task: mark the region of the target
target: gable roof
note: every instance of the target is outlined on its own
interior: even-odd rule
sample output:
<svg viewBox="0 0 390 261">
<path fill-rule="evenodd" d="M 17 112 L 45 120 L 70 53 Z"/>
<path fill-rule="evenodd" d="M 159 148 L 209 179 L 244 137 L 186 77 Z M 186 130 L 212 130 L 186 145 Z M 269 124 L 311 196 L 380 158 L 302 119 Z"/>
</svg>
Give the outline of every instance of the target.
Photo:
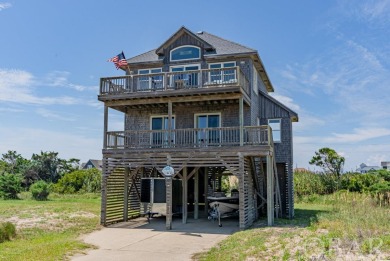
<svg viewBox="0 0 390 261">
<path fill-rule="evenodd" d="M 186 33 L 195 38 L 204 44 L 204 48 L 208 50 L 212 50 L 215 49 L 210 43 L 204 40 L 196 34 L 195 34 L 183 26 L 179 29 L 179 30 L 166 40 L 161 46 L 156 49 L 156 54 L 163 54 L 163 49 L 168 46 L 184 34 Z"/>
<path fill-rule="evenodd" d="M 261 95 L 272 102 L 276 104 L 285 110 L 290 114 L 290 117 L 293 122 L 298 122 L 299 120 L 298 114 L 294 111 L 292 110 L 288 107 L 270 95 L 261 91 L 259 91 L 259 95 Z"/>
<path fill-rule="evenodd" d="M 82 167 L 83 169 L 88 168 L 86 167 L 91 164 L 88 163 L 90 163 L 96 168 L 100 170 L 102 170 L 102 162 L 103 164 L 102 160 L 99 160 L 89 159 L 88 162 L 82 164 Z"/>
<path fill-rule="evenodd" d="M 195 34 L 183 26 L 166 40 L 162 45 L 157 48 L 133 57 L 126 60 L 129 65 L 141 63 L 153 63 L 162 62 L 163 56 L 162 56 L 164 48 L 168 46 L 184 34 L 187 34 L 199 41 L 202 42 L 206 51 L 203 56 L 207 59 L 217 58 L 229 55 L 238 55 L 249 56 L 253 60 L 255 67 L 259 73 L 265 84 L 268 91 L 273 92 L 274 90 L 264 66 L 257 51 L 257 50 L 250 48 L 203 31 L 201 31 Z"/>
<path fill-rule="evenodd" d="M 244 54 L 255 54 L 258 52 L 256 50 L 249 48 L 237 43 L 233 42 L 203 31 L 196 33 L 196 34 L 184 27 L 182 27 L 159 47 L 126 60 L 131 64 L 135 63 L 139 63 L 156 62 L 160 60 L 159 54 L 163 54 L 163 48 L 167 46 L 176 40 L 180 37 L 185 33 L 190 35 L 203 43 L 205 47 L 209 52 L 205 53 L 205 57 L 209 57 L 221 55 Z"/>
</svg>

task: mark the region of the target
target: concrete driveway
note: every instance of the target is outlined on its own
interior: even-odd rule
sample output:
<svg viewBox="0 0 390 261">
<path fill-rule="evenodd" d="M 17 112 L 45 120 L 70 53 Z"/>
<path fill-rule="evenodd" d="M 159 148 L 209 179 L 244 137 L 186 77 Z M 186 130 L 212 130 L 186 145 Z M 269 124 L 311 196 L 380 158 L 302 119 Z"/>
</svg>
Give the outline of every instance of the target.
<svg viewBox="0 0 390 261">
<path fill-rule="evenodd" d="M 182 224 L 182 219 L 173 219 L 172 230 L 169 231 L 165 229 L 165 218 L 153 218 L 150 223 L 146 223 L 146 217 L 134 220 L 113 225 L 85 236 L 84 241 L 98 247 L 98 249 L 88 251 L 85 255 L 79 255 L 72 257 L 72 260 L 82 261 L 91 260 L 162 260 L 191 260 L 192 254 L 207 250 L 226 237 L 239 230 L 237 219 L 222 219 L 223 226 L 219 227 L 217 222 L 208 221 L 207 219 L 189 219 L 186 224 Z"/>
</svg>

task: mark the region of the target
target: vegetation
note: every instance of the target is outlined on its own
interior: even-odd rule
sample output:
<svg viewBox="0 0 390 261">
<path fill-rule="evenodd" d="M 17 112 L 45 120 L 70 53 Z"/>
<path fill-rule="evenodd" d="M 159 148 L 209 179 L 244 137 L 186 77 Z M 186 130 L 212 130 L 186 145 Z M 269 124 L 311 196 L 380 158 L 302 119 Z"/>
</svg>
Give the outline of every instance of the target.
<svg viewBox="0 0 390 261">
<path fill-rule="evenodd" d="M 78 159 L 65 160 L 58 157 L 58 153 L 54 152 L 42 152 L 39 154 L 33 154 L 30 160 L 24 158 L 15 151 L 8 151 L 7 153 L 3 154 L 0 163 L 0 173 L 8 173 L 22 176 L 22 186 L 27 190 L 35 182 L 39 180 L 43 180 L 49 183 L 55 183 L 64 175 L 78 169 L 79 163 Z"/>
<path fill-rule="evenodd" d="M 39 181 L 30 186 L 30 191 L 32 195 L 33 198 L 37 200 L 47 200 L 50 193 L 50 185 L 44 181 L 42 180 Z"/>
<path fill-rule="evenodd" d="M 21 177 L 19 175 L 11 174 L 5 172 L 5 173 L 0 174 L 0 197 L 4 199 L 15 199 L 17 198 L 17 194 L 22 191 L 21 181 L 22 181 Z"/>
<path fill-rule="evenodd" d="M 11 222 L 17 226 L 16 235 L 9 237 L 13 240 L 0 243 L 0 260 L 65 260 L 70 254 L 79 252 L 91 246 L 80 241 L 79 237 L 81 234 L 88 233 L 99 228 L 100 198 L 98 194 L 68 195 L 61 195 L 54 193 L 50 194 L 47 201 L 37 201 L 32 199 L 30 192 L 24 192 L 19 195 L 22 200 L 0 200 L 0 223 Z"/>
<path fill-rule="evenodd" d="M 266 222 L 259 221 L 252 229 L 236 233 L 229 237 L 207 252 L 195 255 L 195 259 L 206 260 L 388 260 L 390 256 L 390 224 L 388 220 L 390 209 L 386 207 L 381 207 L 374 203 L 374 199 L 367 194 L 345 191 L 341 191 L 328 195 L 304 196 L 295 204 L 295 218 L 291 220 L 277 219 L 275 227 L 266 227 Z"/>
<path fill-rule="evenodd" d="M 295 188 L 294 186 L 295 195 L 298 200 L 305 196 L 314 197 L 317 195 L 321 195 L 330 194 L 339 190 L 340 191 L 344 190 L 350 192 L 358 192 L 372 197 L 380 205 L 385 205 L 390 206 L 390 171 L 384 170 L 376 171 L 363 174 L 357 173 L 349 173 L 341 175 L 340 179 L 336 179 L 333 174 L 322 173 L 318 174 L 314 173 L 301 172 L 294 173 L 294 180 Z"/>
<path fill-rule="evenodd" d="M 59 193 L 74 193 L 81 192 L 96 193 L 100 191 L 101 185 L 101 174 L 99 170 L 92 168 L 94 169 L 82 170 L 78 170 L 70 173 L 63 176 L 54 187 L 55 191 Z"/>
<path fill-rule="evenodd" d="M 311 159 L 309 163 L 320 167 L 323 168 L 324 172 L 326 173 L 330 173 L 334 175 L 339 179 L 345 162 L 345 158 L 339 155 L 338 155 L 336 151 L 330 148 L 324 147 L 326 148 L 322 148 L 315 152 L 315 156 Z"/>
<path fill-rule="evenodd" d="M 0 223 L 0 243 L 5 242 L 3 241 L 8 241 L 15 237 L 16 235 L 16 229 L 15 225 L 10 222 L 3 222 L 5 223 Z"/>
</svg>

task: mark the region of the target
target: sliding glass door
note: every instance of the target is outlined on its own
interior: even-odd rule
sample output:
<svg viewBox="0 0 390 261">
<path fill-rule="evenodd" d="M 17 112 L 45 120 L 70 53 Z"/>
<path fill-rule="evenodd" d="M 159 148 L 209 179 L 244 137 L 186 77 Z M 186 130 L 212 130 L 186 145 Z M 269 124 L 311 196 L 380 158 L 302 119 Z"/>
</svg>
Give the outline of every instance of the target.
<svg viewBox="0 0 390 261">
<path fill-rule="evenodd" d="M 156 116 L 151 118 L 151 130 L 153 131 L 152 135 L 151 140 L 152 145 L 158 146 L 165 146 L 169 144 L 168 122 L 168 116 Z M 175 119 L 173 116 L 172 119 L 171 126 L 172 130 L 175 129 Z M 173 144 L 174 142 L 174 133 L 171 133 L 171 140 Z"/>
<path fill-rule="evenodd" d="M 218 145 L 220 142 L 220 131 L 218 130 L 210 130 L 210 128 L 219 128 L 220 126 L 220 115 L 218 114 L 203 114 L 201 115 L 197 115 L 195 116 L 196 126 L 198 129 L 206 129 L 204 130 L 198 130 L 197 135 L 197 143 L 201 145 L 201 144 L 210 145 Z"/>
</svg>

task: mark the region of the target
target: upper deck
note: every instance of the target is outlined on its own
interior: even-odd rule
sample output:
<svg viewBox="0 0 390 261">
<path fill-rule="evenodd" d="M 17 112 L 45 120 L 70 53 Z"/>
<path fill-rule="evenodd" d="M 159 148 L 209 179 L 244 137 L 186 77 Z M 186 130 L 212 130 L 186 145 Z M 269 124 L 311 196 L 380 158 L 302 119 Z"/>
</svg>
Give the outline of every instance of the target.
<svg viewBox="0 0 390 261">
<path fill-rule="evenodd" d="M 205 96 L 214 96 L 218 95 L 217 99 L 234 98 L 231 94 L 235 93 L 243 97 L 249 104 L 250 96 L 249 82 L 239 67 L 233 67 L 231 68 L 208 69 L 174 72 L 167 72 L 144 74 L 129 75 L 116 77 L 108 77 L 100 79 L 100 93 L 98 99 L 101 101 L 108 102 L 118 100 L 141 100 L 144 102 L 152 99 L 154 103 L 157 97 L 159 99 L 166 97 L 182 97 L 180 98 L 195 96 L 199 99 Z"/>
</svg>

